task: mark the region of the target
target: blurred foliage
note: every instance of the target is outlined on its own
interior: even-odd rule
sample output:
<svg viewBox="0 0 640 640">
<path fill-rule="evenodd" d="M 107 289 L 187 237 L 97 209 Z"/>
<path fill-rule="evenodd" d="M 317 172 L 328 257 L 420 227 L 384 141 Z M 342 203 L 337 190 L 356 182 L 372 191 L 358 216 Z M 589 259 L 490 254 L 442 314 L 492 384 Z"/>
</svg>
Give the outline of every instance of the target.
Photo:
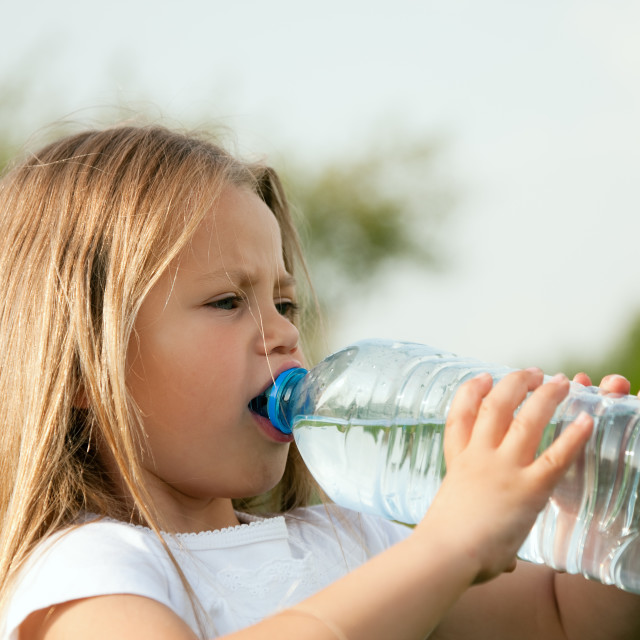
<svg viewBox="0 0 640 640">
<path fill-rule="evenodd" d="M 624 376 L 631 382 L 631 393 L 636 394 L 640 388 L 640 311 L 632 319 L 627 329 L 619 338 L 617 342 L 610 352 L 600 359 L 594 361 L 587 358 L 583 359 L 574 358 L 569 360 L 562 369 L 568 373 L 574 374 L 581 371 L 585 372 L 590 376 L 592 383 L 597 385 L 605 375 L 616 373 Z"/>
<path fill-rule="evenodd" d="M 18 85 L 14 86 L 14 83 L 3 83 L 0 87 L 0 169 L 1 171 L 16 154 L 20 146 L 20 138 L 24 133 L 21 126 L 17 122 L 20 109 L 25 103 L 26 98 L 25 91 Z"/>
<path fill-rule="evenodd" d="M 452 194 L 433 175 L 432 166 L 437 155 L 437 145 L 400 140 L 393 147 L 368 150 L 363 156 L 327 163 L 318 170 L 299 170 L 286 174 L 287 187 L 294 205 L 299 211 L 305 251 L 323 299 L 352 295 L 352 287 L 355 283 L 360 288 L 371 284 L 381 269 L 394 260 L 401 260 L 425 267 L 433 267 L 441 263 L 441 256 L 435 241 L 436 234 L 453 201 Z"/>
<path fill-rule="evenodd" d="M 41 47 L 13 61 L 10 73 L 0 79 L 0 170 L 4 169 L 9 162 L 22 150 L 28 137 L 43 125 L 54 121 L 53 114 L 59 111 L 58 102 L 61 93 L 58 87 L 53 87 L 47 80 L 46 68 L 47 52 L 46 43 L 42 42 Z M 40 140 L 47 141 L 56 135 L 56 127 L 52 126 Z"/>
<path fill-rule="evenodd" d="M 389 143 L 362 150 L 357 157 L 344 157 L 312 169 L 300 165 L 294 170 L 283 170 L 285 184 L 297 214 L 302 240 L 322 315 L 336 322 L 344 306 L 356 304 L 373 284 L 384 269 L 403 264 L 422 269 L 438 269 L 446 263 L 438 238 L 443 222 L 451 211 L 454 203 L 454 189 L 437 173 L 437 161 L 440 156 L 440 146 L 437 142 L 404 139 L 400 137 Z M 323 352 L 323 330 L 316 332 L 311 347 L 311 359 Z"/>
</svg>

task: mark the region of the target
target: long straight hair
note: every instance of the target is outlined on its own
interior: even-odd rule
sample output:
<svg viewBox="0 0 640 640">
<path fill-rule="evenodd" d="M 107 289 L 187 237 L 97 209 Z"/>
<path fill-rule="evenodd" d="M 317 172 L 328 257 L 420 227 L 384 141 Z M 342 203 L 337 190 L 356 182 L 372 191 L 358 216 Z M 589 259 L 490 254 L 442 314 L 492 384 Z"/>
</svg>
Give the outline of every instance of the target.
<svg viewBox="0 0 640 640">
<path fill-rule="evenodd" d="M 245 186 L 254 190 L 272 210 L 281 228 L 285 265 L 290 272 L 306 270 L 284 192 L 275 171 L 261 164 L 243 162 L 202 136 L 179 133 L 159 126 L 124 126 L 73 134 L 45 147 L 8 172 L 0 182 L 0 452 L 0 608 L 15 577 L 37 542 L 77 520 L 86 511 L 127 521 L 134 519 L 160 533 L 164 524 L 142 482 L 140 447 L 143 426 L 126 386 L 126 352 L 139 306 L 153 284 L 186 244 L 221 193 L 227 186 Z M 307 503 L 315 486 L 293 445 L 283 479 L 274 490 L 260 500 L 263 508 L 282 512 Z M 114 462 L 130 498 L 125 500 L 96 451 L 98 441 Z"/>
</svg>

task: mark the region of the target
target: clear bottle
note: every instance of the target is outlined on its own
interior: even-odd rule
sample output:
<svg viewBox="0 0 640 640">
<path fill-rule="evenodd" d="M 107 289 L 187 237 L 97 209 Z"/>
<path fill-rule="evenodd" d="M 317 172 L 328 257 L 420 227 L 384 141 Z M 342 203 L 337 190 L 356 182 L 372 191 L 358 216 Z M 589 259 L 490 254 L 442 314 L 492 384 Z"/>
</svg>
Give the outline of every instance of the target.
<svg viewBox="0 0 640 640">
<path fill-rule="evenodd" d="M 379 340 L 360 341 L 328 357 L 309 372 L 304 369 L 287 370 L 253 407 L 263 412 L 279 430 L 293 433 L 301 455 L 314 477 L 332 500 L 344 506 L 410 524 L 420 522 L 444 477 L 443 428 L 451 402 L 461 382 L 488 370 L 496 381 L 512 369 L 461 357 L 423 345 Z M 595 430 L 585 450 L 559 483 L 518 554 L 523 559 L 584 576 L 640 594 L 640 400 L 633 396 L 604 396 L 595 388 L 575 384 L 546 429 L 540 447 L 541 452 L 584 409 L 595 418 Z"/>
</svg>

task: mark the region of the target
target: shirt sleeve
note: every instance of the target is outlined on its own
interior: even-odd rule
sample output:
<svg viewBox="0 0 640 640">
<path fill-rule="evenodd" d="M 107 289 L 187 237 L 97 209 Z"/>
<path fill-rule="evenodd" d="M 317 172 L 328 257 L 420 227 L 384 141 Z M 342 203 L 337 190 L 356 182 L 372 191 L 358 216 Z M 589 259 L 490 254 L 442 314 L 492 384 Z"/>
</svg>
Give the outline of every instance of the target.
<svg viewBox="0 0 640 640">
<path fill-rule="evenodd" d="M 103 595 L 132 594 L 154 599 L 175 610 L 178 594 L 173 593 L 176 572 L 165 550 L 151 531 L 112 521 L 97 521 L 67 529 L 40 544 L 21 572 L 4 615 L 4 630 L 1 636 L 2 640 L 18 640 L 18 627 L 33 612 L 77 599 Z"/>
</svg>

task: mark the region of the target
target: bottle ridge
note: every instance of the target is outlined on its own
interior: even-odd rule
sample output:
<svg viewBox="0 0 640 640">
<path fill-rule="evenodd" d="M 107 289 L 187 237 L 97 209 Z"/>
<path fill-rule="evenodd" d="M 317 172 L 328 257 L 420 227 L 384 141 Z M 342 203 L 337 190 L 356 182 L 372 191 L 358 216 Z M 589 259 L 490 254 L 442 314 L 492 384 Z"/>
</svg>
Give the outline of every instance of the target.
<svg viewBox="0 0 640 640">
<path fill-rule="evenodd" d="M 466 380 L 482 372 L 489 372 L 496 381 L 513 369 L 459 356 L 424 345 L 382 340 L 367 340 L 345 347 L 310 370 L 292 369 L 281 374 L 262 399 L 252 402 L 253 409 L 267 415 L 276 428 L 293 435 L 305 463 L 327 495 L 339 505 L 411 524 L 421 521 L 444 477 L 443 434 L 447 413 L 456 390 Z M 518 554 L 519 558 L 590 578 L 640 594 L 640 505 L 638 500 L 640 476 L 640 400 L 634 396 L 601 395 L 596 388 L 574 384 L 546 428 L 539 449 L 539 454 L 584 410 L 594 417 L 595 425 L 591 440 L 556 488 Z"/>
</svg>

